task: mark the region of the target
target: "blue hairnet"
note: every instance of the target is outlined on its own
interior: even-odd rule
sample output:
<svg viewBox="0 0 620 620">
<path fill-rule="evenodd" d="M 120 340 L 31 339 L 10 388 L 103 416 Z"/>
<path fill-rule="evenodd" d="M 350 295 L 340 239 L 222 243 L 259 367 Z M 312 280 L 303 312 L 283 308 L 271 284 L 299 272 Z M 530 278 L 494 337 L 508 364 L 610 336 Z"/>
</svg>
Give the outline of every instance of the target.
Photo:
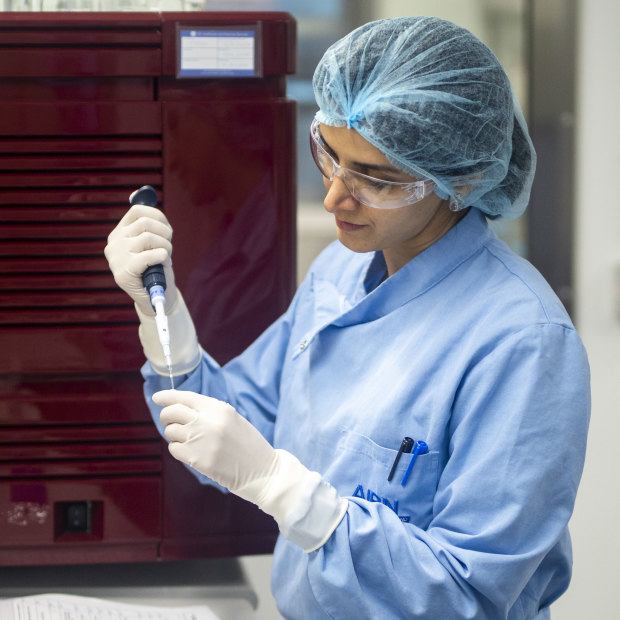
<svg viewBox="0 0 620 620">
<path fill-rule="evenodd" d="M 527 207 L 536 164 L 536 156 L 521 109 L 505 73 L 495 55 L 470 32 L 450 22 L 432 17 L 404 17 L 371 22 L 353 31 L 328 49 L 314 71 L 313 86 L 318 106 L 317 121 L 331 126 L 352 128 L 382 152 L 395 167 L 415 177 L 431 179 L 436 183 L 436 193 L 442 198 L 456 202 L 457 208 L 476 207 L 492 217 L 517 218 Z"/>
</svg>

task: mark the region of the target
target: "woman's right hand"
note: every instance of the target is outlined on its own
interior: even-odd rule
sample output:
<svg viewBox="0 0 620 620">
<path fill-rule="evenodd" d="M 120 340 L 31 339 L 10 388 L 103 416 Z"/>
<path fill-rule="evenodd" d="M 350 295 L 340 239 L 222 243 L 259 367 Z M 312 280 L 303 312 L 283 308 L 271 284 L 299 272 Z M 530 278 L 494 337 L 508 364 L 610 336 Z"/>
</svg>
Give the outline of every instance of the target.
<svg viewBox="0 0 620 620">
<path fill-rule="evenodd" d="M 163 264 L 166 281 L 166 312 L 174 306 L 177 295 L 171 258 L 172 248 L 171 240 L 173 231 L 166 217 L 161 210 L 146 205 L 133 205 L 110 234 L 104 252 L 117 285 L 129 295 L 144 314 L 154 315 L 149 296 L 142 283 L 142 274 L 150 265 Z"/>
</svg>

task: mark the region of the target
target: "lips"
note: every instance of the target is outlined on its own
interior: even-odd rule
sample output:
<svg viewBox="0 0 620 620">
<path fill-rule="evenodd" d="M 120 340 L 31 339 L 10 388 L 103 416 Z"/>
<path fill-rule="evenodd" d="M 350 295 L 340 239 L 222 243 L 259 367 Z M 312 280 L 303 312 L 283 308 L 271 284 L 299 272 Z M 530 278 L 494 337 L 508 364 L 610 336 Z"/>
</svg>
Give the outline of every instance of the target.
<svg viewBox="0 0 620 620">
<path fill-rule="evenodd" d="M 366 226 L 348 222 L 335 218 L 336 226 L 341 230 L 345 232 L 353 232 L 361 229 Z"/>
</svg>

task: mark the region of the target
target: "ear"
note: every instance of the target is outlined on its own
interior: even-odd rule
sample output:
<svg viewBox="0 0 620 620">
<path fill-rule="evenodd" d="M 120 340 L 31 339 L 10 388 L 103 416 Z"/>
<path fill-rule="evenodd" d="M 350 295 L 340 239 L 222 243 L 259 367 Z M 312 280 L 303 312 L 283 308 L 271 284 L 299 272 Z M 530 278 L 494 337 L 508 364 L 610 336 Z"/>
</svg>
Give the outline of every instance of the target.
<svg viewBox="0 0 620 620">
<path fill-rule="evenodd" d="M 460 211 L 465 208 L 463 205 L 465 199 L 474 188 L 477 180 L 482 180 L 482 173 L 477 173 L 479 174 L 457 178 L 452 181 L 453 193 L 449 200 L 449 207 L 451 211 Z"/>
</svg>

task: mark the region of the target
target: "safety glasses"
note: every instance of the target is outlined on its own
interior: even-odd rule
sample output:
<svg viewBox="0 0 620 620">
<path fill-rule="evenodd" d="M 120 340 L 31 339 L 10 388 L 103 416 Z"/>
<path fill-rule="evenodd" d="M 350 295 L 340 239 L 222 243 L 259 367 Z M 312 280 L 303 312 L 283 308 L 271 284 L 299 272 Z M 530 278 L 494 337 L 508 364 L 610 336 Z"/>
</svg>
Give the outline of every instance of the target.
<svg viewBox="0 0 620 620">
<path fill-rule="evenodd" d="M 310 130 L 310 146 L 314 161 L 324 177 L 330 182 L 339 177 L 355 199 L 367 206 L 380 209 L 392 209 L 407 206 L 420 201 L 434 191 L 435 185 L 433 181 L 425 180 L 404 183 L 400 182 L 394 182 L 378 179 L 339 165 L 323 146 L 324 143 L 319 130 L 319 122 L 314 118 Z"/>
</svg>

